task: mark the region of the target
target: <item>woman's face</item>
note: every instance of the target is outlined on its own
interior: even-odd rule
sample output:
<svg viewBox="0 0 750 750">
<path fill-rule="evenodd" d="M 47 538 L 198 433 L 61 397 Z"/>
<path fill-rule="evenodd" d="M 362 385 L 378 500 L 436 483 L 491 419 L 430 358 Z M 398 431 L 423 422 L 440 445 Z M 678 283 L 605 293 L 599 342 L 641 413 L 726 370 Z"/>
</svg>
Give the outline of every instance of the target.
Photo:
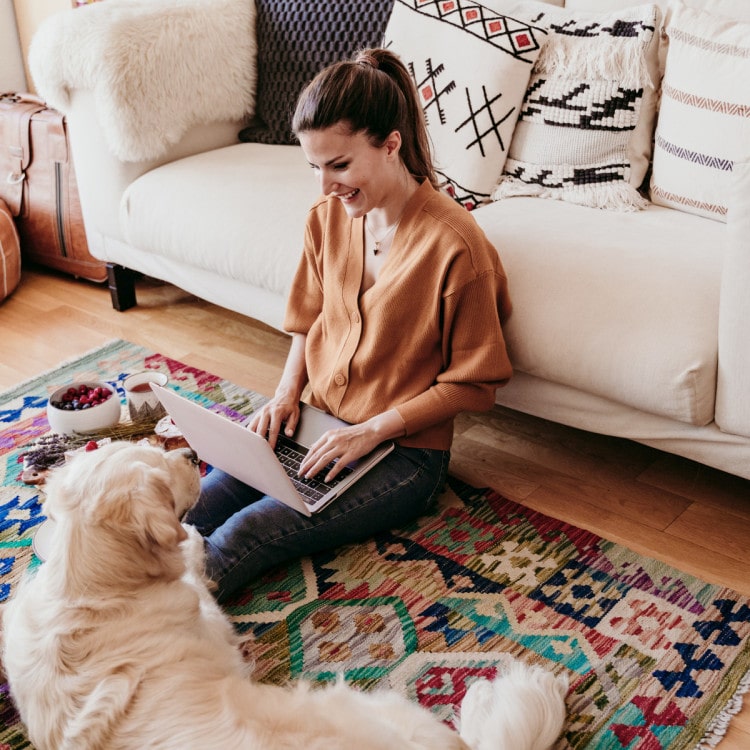
<svg viewBox="0 0 750 750">
<path fill-rule="evenodd" d="M 346 124 L 340 123 L 325 129 L 298 133 L 298 137 L 303 151 L 310 165 L 318 177 L 323 195 L 334 195 L 344 206 L 349 216 L 353 218 L 362 216 L 372 209 L 383 207 L 392 193 L 393 182 L 400 169 L 400 134 L 395 130 L 381 147 L 374 147 L 364 132 L 352 133 Z"/>
</svg>

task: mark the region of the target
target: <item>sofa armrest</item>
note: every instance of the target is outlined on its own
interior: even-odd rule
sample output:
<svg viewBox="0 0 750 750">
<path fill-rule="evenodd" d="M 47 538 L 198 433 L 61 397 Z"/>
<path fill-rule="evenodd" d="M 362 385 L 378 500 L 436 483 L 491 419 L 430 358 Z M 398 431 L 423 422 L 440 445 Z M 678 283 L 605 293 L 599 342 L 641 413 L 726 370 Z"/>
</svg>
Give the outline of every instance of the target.
<svg viewBox="0 0 750 750">
<path fill-rule="evenodd" d="M 99 122 L 108 149 L 122 161 L 142 161 L 159 158 L 192 127 L 214 121 L 242 121 L 254 111 L 256 72 L 255 2 L 249 0 L 111 0 L 53 14 L 39 27 L 29 49 L 29 66 L 37 91 L 51 106 L 69 114 L 73 91 L 92 91 Z"/>
<path fill-rule="evenodd" d="M 727 246 L 722 277 L 719 322 L 719 351 L 715 421 L 723 432 L 750 437 L 750 162 L 734 164 L 733 199 L 729 209 L 727 228 Z"/>
<path fill-rule="evenodd" d="M 165 148 L 159 157 L 134 161 L 123 161 L 111 152 L 98 119 L 95 95 L 92 91 L 76 90 L 70 92 L 66 118 L 77 183 L 90 252 L 99 259 L 108 261 L 112 259 L 106 245 L 109 240 L 124 242 L 119 221 L 120 205 L 123 193 L 132 182 L 143 174 L 163 164 L 195 154 L 237 143 L 241 121 L 233 120 L 193 125 L 176 143 Z"/>
</svg>

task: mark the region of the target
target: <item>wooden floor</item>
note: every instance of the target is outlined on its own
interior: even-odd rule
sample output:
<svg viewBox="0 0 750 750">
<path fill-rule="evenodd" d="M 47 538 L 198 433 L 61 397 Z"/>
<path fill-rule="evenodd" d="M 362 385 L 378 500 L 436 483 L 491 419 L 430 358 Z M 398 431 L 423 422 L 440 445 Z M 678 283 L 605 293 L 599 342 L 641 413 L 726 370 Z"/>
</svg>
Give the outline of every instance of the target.
<svg viewBox="0 0 750 750">
<path fill-rule="evenodd" d="M 750 596 L 750 482 L 628 441 L 597 436 L 499 408 L 487 415 L 463 415 L 457 423 L 451 471 L 472 484 L 489 485 L 510 499 L 590 530 L 712 582 L 728 585 Z M 0 391 L 114 338 L 126 339 L 209 371 L 271 396 L 287 352 L 288 338 L 248 319 L 198 300 L 170 286 L 144 280 L 138 284 L 139 306 L 122 314 L 111 309 L 107 288 L 41 270 L 24 269 L 21 286 L 0 307 L 1 344 Z M 743 711 L 733 722 L 720 750 L 750 749 L 750 696 Z"/>
</svg>

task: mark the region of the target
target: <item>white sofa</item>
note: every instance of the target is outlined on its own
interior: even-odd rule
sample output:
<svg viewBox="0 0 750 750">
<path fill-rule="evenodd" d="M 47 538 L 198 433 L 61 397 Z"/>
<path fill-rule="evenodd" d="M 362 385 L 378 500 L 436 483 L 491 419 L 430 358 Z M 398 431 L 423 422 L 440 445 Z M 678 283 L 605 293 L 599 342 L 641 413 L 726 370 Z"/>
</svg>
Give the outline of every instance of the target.
<svg viewBox="0 0 750 750">
<path fill-rule="evenodd" d="M 123 285 L 122 268 L 163 279 L 208 300 L 280 328 L 287 291 L 299 256 L 306 212 L 318 188 L 298 146 L 238 142 L 238 132 L 256 104 L 256 10 L 252 0 L 109 0 L 50 18 L 33 40 L 30 61 L 37 90 L 67 115 L 90 250 L 113 267 L 112 279 Z M 687 210 L 650 203 L 642 210 L 616 211 L 534 196 L 501 198 L 475 208 L 474 215 L 500 252 L 509 277 L 514 310 L 506 331 L 515 373 L 509 385 L 497 392 L 498 404 L 579 428 L 638 441 L 750 479 L 750 184 L 749 153 L 733 161 L 731 199 L 727 214 L 716 221 Z M 741 44 L 750 16 L 743 0 L 685 0 L 736 22 Z M 628 4 L 620 0 L 568 0 L 569 10 L 601 12 Z M 118 306 L 131 304 L 124 285 Z M 659 3 L 669 19 L 668 0 Z M 660 49 L 662 71 L 666 49 Z M 489 0 L 495 8 L 505 0 Z"/>
</svg>

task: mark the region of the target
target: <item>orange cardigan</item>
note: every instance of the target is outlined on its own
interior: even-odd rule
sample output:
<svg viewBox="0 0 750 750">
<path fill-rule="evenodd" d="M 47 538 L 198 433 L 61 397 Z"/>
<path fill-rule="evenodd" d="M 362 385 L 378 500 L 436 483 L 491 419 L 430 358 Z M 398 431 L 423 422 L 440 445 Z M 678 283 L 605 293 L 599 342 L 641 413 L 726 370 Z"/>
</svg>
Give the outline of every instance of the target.
<svg viewBox="0 0 750 750">
<path fill-rule="evenodd" d="M 376 283 L 360 296 L 363 267 L 363 219 L 350 219 L 337 198 L 322 199 L 311 208 L 307 222 L 303 255 L 290 291 L 284 325 L 286 331 L 306 334 L 306 362 L 313 404 L 349 422 L 358 423 L 394 407 L 402 417 L 407 434 L 397 441 L 406 446 L 448 450 L 452 441 L 454 416 L 463 410 L 488 410 L 495 402 L 495 389 L 508 381 L 512 373 L 501 325 L 511 311 L 507 281 L 499 256 L 469 212 L 425 181 L 410 199 L 392 241 L 392 245 Z"/>
</svg>

